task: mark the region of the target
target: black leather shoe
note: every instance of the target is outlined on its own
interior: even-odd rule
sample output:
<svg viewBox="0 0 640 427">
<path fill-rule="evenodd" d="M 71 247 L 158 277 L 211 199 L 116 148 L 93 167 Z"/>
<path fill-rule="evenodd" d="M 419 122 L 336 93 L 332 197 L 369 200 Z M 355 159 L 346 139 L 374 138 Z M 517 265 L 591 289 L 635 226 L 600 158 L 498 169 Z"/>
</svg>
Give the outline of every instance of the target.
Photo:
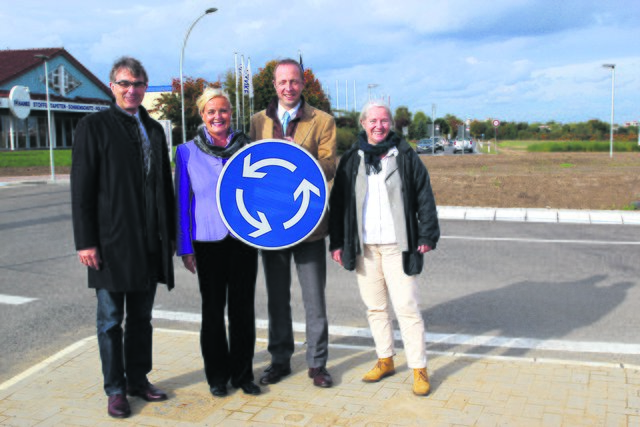
<svg viewBox="0 0 640 427">
<path fill-rule="evenodd" d="M 127 387 L 127 393 L 131 396 L 137 396 L 148 402 L 155 402 L 167 400 L 168 398 L 167 394 L 163 391 L 156 387 L 150 383 L 146 383 L 148 384 L 142 386 L 136 387 Z"/>
<path fill-rule="evenodd" d="M 328 371 L 327 371 L 325 367 L 320 367 L 316 368 L 309 368 L 308 373 L 308 377 L 313 379 L 313 384 L 318 387 L 328 388 L 332 386 L 333 384 L 332 378 Z"/>
<path fill-rule="evenodd" d="M 260 379 L 260 384 L 265 385 L 278 383 L 283 377 L 289 375 L 291 371 L 290 367 L 278 364 L 272 364 L 266 369 Z"/>
<path fill-rule="evenodd" d="M 245 393 L 243 394 L 252 395 L 257 395 L 261 394 L 261 390 L 260 387 L 251 381 L 248 381 L 235 388 L 240 388 Z"/>
<path fill-rule="evenodd" d="M 123 394 L 116 394 L 108 396 L 108 415 L 115 418 L 125 418 L 131 416 L 131 411 L 129 403 L 126 396 Z"/>
<path fill-rule="evenodd" d="M 222 384 L 217 384 L 210 387 L 210 391 L 213 396 L 219 397 L 223 397 L 227 396 L 228 392 L 227 391 L 226 385 Z"/>
</svg>

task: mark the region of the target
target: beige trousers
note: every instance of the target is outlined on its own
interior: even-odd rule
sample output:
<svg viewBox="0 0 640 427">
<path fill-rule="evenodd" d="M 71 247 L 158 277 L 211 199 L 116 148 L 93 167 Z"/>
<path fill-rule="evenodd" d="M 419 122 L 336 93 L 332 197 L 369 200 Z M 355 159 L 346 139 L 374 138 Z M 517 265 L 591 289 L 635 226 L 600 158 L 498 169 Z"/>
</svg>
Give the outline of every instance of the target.
<svg viewBox="0 0 640 427">
<path fill-rule="evenodd" d="M 392 303 L 400 328 L 401 336 L 404 344 L 408 368 L 414 369 L 425 368 L 427 364 L 424 323 L 418 304 L 418 283 L 417 276 L 409 276 L 404 273 L 402 265 L 402 253 L 396 244 L 372 245 L 364 244 L 364 256 L 358 256 L 356 262 L 357 281 L 362 299 L 366 306 L 369 326 L 375 342 L 376 352 L 379 359 L 395 355 L 392 317 L 390 312 Z"/>
</svg>

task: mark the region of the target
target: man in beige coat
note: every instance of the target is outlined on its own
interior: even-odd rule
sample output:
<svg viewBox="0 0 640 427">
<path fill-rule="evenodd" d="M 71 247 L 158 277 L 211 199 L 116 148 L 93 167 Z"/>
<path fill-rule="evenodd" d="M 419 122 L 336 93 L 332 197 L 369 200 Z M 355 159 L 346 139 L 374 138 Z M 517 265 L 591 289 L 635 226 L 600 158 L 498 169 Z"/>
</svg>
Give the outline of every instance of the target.
<svg viewBox="0 0 640 427">
<path fill-rule="evenodd" d="M 301 288 L 306 320 L 307 353 L 308 375 L 317 387 L 332 387 L 333 381 L 326 367 L 328 356 L 328 325 L 325 296 L 326 278 L 326 247 L 325 238 L 328 233 L 328 219 L 325 215 L 316 229 L 306 240 L 288 248 L 276 250 L 263 250 L 262 254 L 268 299 L 269 325 L 269 340 L 268 349 L 271 355 L 271 363 L 259 380 L 264 385 L 277 383 L 285 376 L 291 373 L 290 360 L 294 350 L 294 341 L 290 300 L 291 274 L 291 260 L 293 256 Z M 291 59 L 279 61 L 274 70 L 274 85 L 277 95 L 265 110 L 258 112 L 251 118 L 250 137 L 252 141 L 264 139 L 286 139 L 303 147 L 318 160 L 327 181 L 333 180 L 336 168 L 336 129 L 333 117 L 307 104 L 302 96 L 304 85 L 304 73 L 299 63 Z"/>
</svg>

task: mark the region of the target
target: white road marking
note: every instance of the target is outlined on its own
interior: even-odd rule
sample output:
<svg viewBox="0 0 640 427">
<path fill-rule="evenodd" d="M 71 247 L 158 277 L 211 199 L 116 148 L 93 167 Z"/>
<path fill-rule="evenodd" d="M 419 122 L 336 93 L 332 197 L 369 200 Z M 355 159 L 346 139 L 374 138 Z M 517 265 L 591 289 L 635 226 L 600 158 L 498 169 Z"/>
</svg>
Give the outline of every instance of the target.
<svg viewBox="0 0 640 427">
<path fill-rule="evenodd" d="M 627 354 L 632 355 L 640 354 L 640 344 L 619 343 L 613 342 L 575 341 L 551 339 L 545 340 L 522 337 L 504 337 L 496 336 L 456 334 L 440 334 L 427 332 L 425 338 L 427 343 L 457 345 L 498 347 L 503 348 L 511 348 L 579 353 Z M 157 310 L 153 310 L 153 318 L 199 323 L 201 319 L 201 314 Z M 329 325 L 329 331 L 330 335 L 352 337 L 371 338 L 370 329 L 343 326 Z M 295 332 L 305 332 L 305 323 L 293 322 L 293 328 Z M 256 319 L 256 327 L 262 329 L 268 328 L 268 320 Z M 399 330 L 394 330 L 394 338 L 399 341 L 401 337 Z"/>
<path fill-rule="evenodd" d="M 25 297 L 15 296 L 0 294 L 0 304 L 4 304 L 19 305 L 31 302 L 37 300 L 37 298 L 31 298 Z"/>
<path fill-rule="evenodd" d="M 463 240 L 484 241 L 501 241 L 510 242 L 533 243 L 556 243 L 573 244 L 596 245 L 633 245 L 635 246 L 640 245 L 640 241 L 610 241 L 588 240 L 561 240 L 541 239 L 519 238 L 480 237 L 457 236 L 441 236 L 441 239 Z"/>
</svg>

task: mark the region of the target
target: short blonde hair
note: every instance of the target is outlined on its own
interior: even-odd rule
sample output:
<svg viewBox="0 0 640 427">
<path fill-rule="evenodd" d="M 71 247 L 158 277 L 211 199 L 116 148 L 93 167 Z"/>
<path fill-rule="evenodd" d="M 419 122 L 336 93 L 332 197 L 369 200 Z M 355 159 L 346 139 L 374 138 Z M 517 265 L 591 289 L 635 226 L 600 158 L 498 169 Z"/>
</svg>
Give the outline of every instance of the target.
<svg viewBox="0 0 640 427">
<path fill-rule="evenodd" d="M 199 114 L 202 114 L 206 104 L 213 98 L 221 97 L 225 99 L 231 108 L 231 103 L 229 98 L 227 94 L 223 90 L 219 88 L 207 87 L 199 97 L 196 101 L 196 104 L 198 108 Z"/>
</svg>

